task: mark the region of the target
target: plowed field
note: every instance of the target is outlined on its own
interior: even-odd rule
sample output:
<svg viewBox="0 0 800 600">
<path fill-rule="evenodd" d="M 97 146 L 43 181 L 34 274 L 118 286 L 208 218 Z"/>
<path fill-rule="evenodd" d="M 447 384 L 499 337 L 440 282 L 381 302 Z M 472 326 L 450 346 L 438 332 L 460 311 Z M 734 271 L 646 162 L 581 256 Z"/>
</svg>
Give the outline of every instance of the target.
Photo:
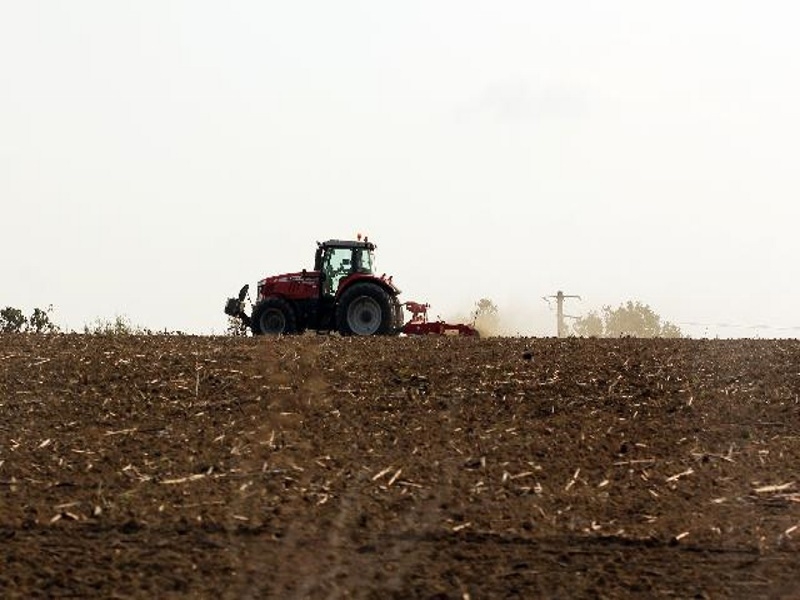
<svg viewBox="0 0 800 600">
<path fill-rule="evenodd" d="M 2 335 L 0 339 L 0 594 L 5 598 L 59 597 L 336 598 L 522 598 L 557 597 L 800 598 L 800 341 L 502 339 L 422 338 L 361 339 L 314 335 L 294 338 L 40 336 Z"/>
</svg>

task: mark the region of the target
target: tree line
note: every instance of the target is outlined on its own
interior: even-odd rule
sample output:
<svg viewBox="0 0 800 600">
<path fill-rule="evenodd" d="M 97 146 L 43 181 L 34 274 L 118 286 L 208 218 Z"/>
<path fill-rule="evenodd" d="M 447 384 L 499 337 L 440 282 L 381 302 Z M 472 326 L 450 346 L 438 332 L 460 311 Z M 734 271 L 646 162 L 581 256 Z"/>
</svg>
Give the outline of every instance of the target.
<svg viewBox="0 0 800 600">
<path fill-rule="evenodd" d="M 52 333 L 60 331 L 58 327 L 52 320 L 51 315 L 53 309 L 52 305 L 45 309 L 34 308 L 31 314 L 26 316 L 24 312 L 20 309 L 8 306 L 0 310 L 0 333 Z"/>
<path fill-rule="evenodd" d="M 18 308 L 7 306 L 0 310 L 0 333 L 59 333 L 63 331 L 52 319 L 53 308 L 51 304 L 46 309 L 36 308 L 28 315 Z M 112 319 L 104 319 L 98 318 L 83 327 L 83 334 L 100 335 L 185 335 L 181 331 L 154 331 L 148 328 L 135 325 L 125 316 L 118 315 Z"/>
</svg>

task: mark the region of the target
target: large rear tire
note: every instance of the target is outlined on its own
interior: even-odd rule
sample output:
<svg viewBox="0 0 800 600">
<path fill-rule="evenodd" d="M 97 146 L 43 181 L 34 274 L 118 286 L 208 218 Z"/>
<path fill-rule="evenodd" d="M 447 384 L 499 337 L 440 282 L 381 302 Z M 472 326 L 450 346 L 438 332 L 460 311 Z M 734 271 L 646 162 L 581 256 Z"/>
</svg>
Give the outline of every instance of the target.
<svg viewBox="0 0 800 600">
<path fill-rule="evenodd" d="M 291 334 L 296 332 L 297 328 L 295 314 L 290 304 L 281 298 L 266 298 L 257 304 L 253 311 L 251 319 L 251 329 L 254 335 L 268 335 Z"/>
<path fill-rule="evenodd" d="M 383 335 L 390 335 L 395 333 L 395 314 L 392 297 L 388 292 L 378 285 L 364 282 L 354 284 L 343 293 L 336 308 L 336 319 L 337 327 L 341 335 L 356 335 L 360 336 Z"/>
</svg>

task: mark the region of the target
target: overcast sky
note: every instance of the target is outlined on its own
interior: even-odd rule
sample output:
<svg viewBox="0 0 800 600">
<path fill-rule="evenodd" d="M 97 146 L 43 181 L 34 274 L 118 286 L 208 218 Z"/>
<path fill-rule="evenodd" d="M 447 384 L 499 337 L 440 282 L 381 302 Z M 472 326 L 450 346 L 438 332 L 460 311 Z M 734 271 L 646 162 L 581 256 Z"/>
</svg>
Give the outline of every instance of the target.
<svg viewBox="0 0 800 600">
<path fill-rule="evenodd" d="M 377 269 L 393 274 L 406 299 L 428 301 L 443 318 L 468 313 L 477 299 L 489 296 L 521 335 L 555 335 L 555 314 L 542 297 L 560 290 L 583 297 L 566 305 L 568 314 L 639 299 L 693 336 L 800 336 L 800 235 L 800 76 L 799 4 L 724 0 L 504 2 L 446 1 L 364 2 L 42 1 L 0 0 L 0 304 L 26 309 L 53 304 L 57 323 L 78 330 L 91 321 L 125 315 L 137 326 L 201 333 L 224 331 L 224 299 L 266 275 L 312 267 L 315 241 L 365 233 L 378 244 Z"/>
</svg>

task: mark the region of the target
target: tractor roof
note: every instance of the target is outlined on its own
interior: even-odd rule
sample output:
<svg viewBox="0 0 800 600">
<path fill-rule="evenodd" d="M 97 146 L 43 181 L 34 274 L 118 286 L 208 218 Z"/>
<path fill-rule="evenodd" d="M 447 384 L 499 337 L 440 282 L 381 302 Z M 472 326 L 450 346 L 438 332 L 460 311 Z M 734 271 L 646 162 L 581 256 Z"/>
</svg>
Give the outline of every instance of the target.
<svg viewBox="0 0 800 600">
<path fill-rule="evenodd" d="M 339 240 L 334 239 L 323 242 L 318 242 L 318 246 L 323 247 L 353 248 L 361 248 L 371 250 L 375 250 L 375 245 L 371 242 L 365 240 L 361 241 L 351 240 Z"/>
</svg>

